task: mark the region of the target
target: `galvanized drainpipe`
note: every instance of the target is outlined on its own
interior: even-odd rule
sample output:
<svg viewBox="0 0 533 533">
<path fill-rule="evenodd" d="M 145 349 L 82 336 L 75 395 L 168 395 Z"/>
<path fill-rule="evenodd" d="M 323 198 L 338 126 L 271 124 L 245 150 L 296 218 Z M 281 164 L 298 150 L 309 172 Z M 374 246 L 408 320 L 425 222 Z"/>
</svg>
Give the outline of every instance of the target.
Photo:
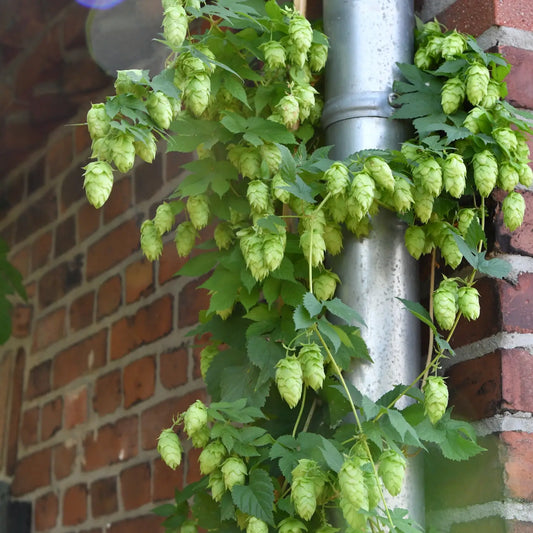
<svg viewBox="0 0 533 533">
<path fill-rule="evenodd" d="M 400 77 L 396 62 L 412 62 L 414 13 L 413 0 L 324 0 L 324 29 L 330 40 L 330 49 L 326 72 L 326 99 L 323 117 L 327 145 L 333 145 L 332 158 L 343 159 L 362 148 L 398 149 L 409 133 L 401 122 L 389 118 L 392 112 L 392 83 Z M 417 321 L 396 298 L 418 300 L 418 270 L 415 262 L 405 249 L 403 238 L 405 227 L 392 213 L 383 211 L 373 218 L 370 238 L 360 241 L 353 237 L 347 238 L 341 260 L 336 261 L 336 267 L 343 282 L 339 292 L 340 298 L 363 316 L 367 326 L 362 332 L 374 364 L 361 363 L 354 368 L 351 380 L 357 388 L 374 400 L 397 384 L 408 384 L 418 375 L 420 363 L 419 328 Z M 424 508 L 420 459 L 409 465 L 405 486 L 401 494 L 390 502 L 393 506 L 409 509 L 411 517 L 423 524 Z"/>
</svg>

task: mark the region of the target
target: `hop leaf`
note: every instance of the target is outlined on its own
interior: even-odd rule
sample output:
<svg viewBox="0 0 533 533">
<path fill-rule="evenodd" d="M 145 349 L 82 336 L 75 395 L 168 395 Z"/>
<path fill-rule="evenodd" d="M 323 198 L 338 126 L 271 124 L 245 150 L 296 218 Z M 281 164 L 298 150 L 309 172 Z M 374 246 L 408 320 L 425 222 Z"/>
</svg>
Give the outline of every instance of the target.
<svg viewBox="0 0 533 533">
<path fill-rule="evenodd" d="M 450 330 L 454 324 L 457 311 L 457 283 L 450 281 L 443 281 L 434 293 L 434 314 L 438 324 L 444 330 Z"/>
<path fill-rule="evenodd" d="M 227 453 L 225 446 L 220 441 L 216 440 L 206 446 L 200 454 L 199 459 L 200 471 L 203 475 L 210 474 L 218 468 L 220 467 Z"/>
<path fill-rule="evenodd" d="M 85 190 L 88 201 L 96 208 L 100 208 L 108 199 L 112 189 L 113 183 L 113 171 L 110 165 L 104 161 L 96 161 L 90 163 L 84 167 L 84 182 L 83 186 Z"/>
<path fill-rule="evenodd" d="M 105 136 L 109 132 L 111 120 L 106 111 L 104 103 L 100 103 L 98 104 L 93 104 L 87 113 L 87 125 L 91 139 L 95 140 Z"/>
<path fill-rule="evenodd" d="M 495 156 L 488 150 L 484 150 L 475 154 L 472 159 L 475 185 L 482 197 L 488 197 L 496 185 L 498 174 L 498 166 Z"/>
<path fill-rule="evenodd" d="M 225 487 L 227 490 L 231 490 L 236 485 L 244 485 L 247 473 L 247 468 L 243 460 L 238 457 L 230 457 L 225 460 L 221 467 L 221 470 Z"/>
<path fill-rule="evenodd" d="M 177 435 L 172 428 L 167 428 L 162 431 L 158 438 L 157 449 L 163 460 L 173 471 L 181 463 L 182 447 Z"/>
<path fill-rule="evenodd" d="M 175 243 L 178 255 L 182 257 L 189 255 L 193 249 L 197 234 L 196 229 L 193 224 L 189 221 L 185 221 L 178 225 L 176 232 L 175 239 Z"/>
<path fill-rule="evenodd" d="M 445 412 L 448 404 L 448 389 L 443 378 L 438 376 L 429 376 L 424 387 L 424 409 L 432 424 L 436 424 L 441 419 Z"/>
<path fill-rule="evenodd" d="M 189 437 L 203 429 L 207 425 L 208 417 L 207 409 L 201 400 L 197 400 L 192 404 L 191 404 L 184 414 L 183 420 L 184 422 L 184 428 Z"/>
<path fill-rule="evenodd" d="M 387 191 L 394 192 L 395 182 L 392 171 L 387 162 L 379 157 L 374 156 L 366 159 L 364 165 L 364 169 L 367 171 L 377 184 Z"/>
<path fill-rule="evenodd" d="M 450 195 L 456 198 L 460 198 L 465 190 L 467 170 L 462 157 L 458 154 L 449 154 L 442 164 L 442 170 L 444 186 L 445 190 L 450 193 Z"/>
<path fill-rule="evenodd" d="M 311 343 L 302 345 L 298 356 L 302 371 L 303 382 L 314 390 L 317 391 L 321 389 L 325 378 L 324 365 L 324 359 L 319 346 L 315 343 Z"/>
<path fill-rule="evenodd" d="M 294 356 L 287 356 L 279 361 L 276 365 L 275 381 L 281 396 L 287 403 L 290 408 L 294 408 L 300 400 L 302 394 L 303 380 L 303 373 L 301 365 L 298 359 Z"/>
<path fill-rule="evenodd" d="M 476 63 L 469 67 L 466 73 L 466 95 L 471 104 L 475 106 L 479 105 L 487 95 L 487 91 L 490 78 L 490 74 L 488 70 L 483 64 Z"/>
<path fill-rule="evenodd" d="M 155 216 L 153 220 L 155 226 L 161 235 L 169 231 L 172 227 L 174 223 L 175 217 L 171 207 L 169 203 L 164 202 L 157 207 Z"/>
<path fill-rule="evenodd" d="M 197 229 L 201 229 L 207 226 L 209 218 L 209 205 L 207 196 L 203 194 L 192 196 L 189 197 L 186 204 L 186 208 L 193 226 Z"/>
<path fill-rule="evenodd" d="M 140 230 L 140 240 L 141 248 L 144 254 L 149 261 L 155 261 L 161 256 L 163 249 L 163 245 L 160 232 L 152 220 L 147 220 L 142 223 Z"/>
<path fill-rule="evenodd" d="M 507 195 L 502 204 L 504 223 L 511 232 L 518 228 L 522 224 L 526 207 L 524 198 L 519 192 L 512 192 Z"/>
<path fill-rule="evenodd" d="M 460 78 L 455 78 L 455 77 L 447 80 L 444 84 L 441 91 L 441 103 L 444 113 L 449 114 L 453 114 L 459 109 L 463 102 L 465 97 L 465 88 L 464 84 Z"/>
<path fill-rule="evenodd" d="M 405 475 L 406 463 L 404 456 L 391 449 L 386 450 L 380 455 L 379 462 L 378 472 L 388 492 L 393 496 L 395 496 L 399 494 L 402 488 L 404 476 Z"/>
<path fill-rule="evenodd" d="M 458 307 L 467 320 L 475 320 L 479 317 L 480 313 L 479 292 L 473 287 L 467 286 L 459 288 L 458 293 Z"/>
</svg>

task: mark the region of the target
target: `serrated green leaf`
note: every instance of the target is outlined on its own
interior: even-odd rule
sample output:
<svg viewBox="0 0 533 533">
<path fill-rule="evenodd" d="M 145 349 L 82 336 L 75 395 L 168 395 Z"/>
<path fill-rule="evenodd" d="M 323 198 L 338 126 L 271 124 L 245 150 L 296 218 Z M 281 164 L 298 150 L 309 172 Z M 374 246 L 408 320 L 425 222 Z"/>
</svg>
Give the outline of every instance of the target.
<svg viewBox="0 0 533 533">
<path fill-rule="evenodd" d="M 176 506 L 172 504 L 163 504 L 153 508 L 151 512 L 159 516 L 166 517 L 168 517 L 174 514 L 176 510 Z"/>
<path fill-rule="evenodd" d="M 305 308 L 309 314 L 312 318 L 317 316 L 321 313 L 323 308 L 323 304 L 315 297 L 313 293 L 307 292 L 304 296 L 303 300 L 303 304 Z"/>
<path fill-rule="evenodd" d="M 171 123 L 171 131 L 176 133 L 169 137 L 167 144 L 167 152 L 179 151 L 180 152 L 193 152 L 201 143 L 208 150 L 217 142 L 228 142 L 232 136 L 219 122 L 202 119 L 202 120 L 185 115 L 180 115 Z"/>
<path fill-rule="evenodd" d="M 501 279 L 505 278 L 511 273 L 512 267 L 510 263 L 502 259 L 498 258 L 494 258 L 487 260 L 485 257 L 485 252 L 482 252 L 479 257 L 478 266 L 478 271 L 487 275 L 494 278 Z"/>
<path fill-rule="evenodd" d="M 315 196 L 318 193 L 314 191 L 312 187 L 305 183 L 299 175 L 296 175 L 293 181 L 284 186 L 278 188 L 289 191 L 293 195 L 311 204 L 316 203 Z"/>
<path fill-rule="evenodd" d="M 404 304 L 404 305 L 412 314 L 429 327 L 436 333 L 437 331 L 436 327 L 433 322 L 428 312 L 420 303 L 411 301 L 406 299 L 396 298 Z"/>
<path fill-rule="evenodd" d="M 180 94 L 177 88 L 174 83 L 174 78 L 175 70 L 172 68 L 167 68 L 155 76 L 150 83 L 150 85 L 154 91 L 159 91 L 163 92 L 167 96 L 173 98 L 180 99 Z"/>
<path fill-rule="evenodd" d="M 271 479 L 268 473 L 261 469 L 255 469 L 250 473 L 248 485 L 235 485 L 231 492 L 233 500 L 236 506 L 243 512 L 256 517 L 273 526 L 274 526 L 273 508 L 274 502 L 274 487 Z"/>
<path fill-rule="evenodd" d="M 266 383 L 274 378 L 276 369 L 277 362 L 285 356 L 285 352 L 281 343 L 270 341 L 263 337 L 259 336 L 249 338 L 247 345 L 247 354 L 250 361 L 261 370 L 258 379 L 258 387 L 262 386 Z"/>
<path fill-rule="evenodd" d="M 191 258 L 174 274 L 177 276 L 187 276 L 198 277 L 208 272 L 213 269 L 219 260 L 221 253 L 218 251 L 207 251 Z"/>
<path fill-rule="evenodd" d="M 336 330 L 330 322 L 323 316 L 318 319 L 317 324 L 319 332 L 328 339 L 331 343 L 333 347 L 333 353 L 335 354 L 339 349 L 341 345 L 341 341 L 339 336 Z"/>
<path fill-rule="evenodd" d="M 331 300 L 324 302 L 324 305 L 331 314 L 343 320 L 349 324 L 357 323 L 366 326 L 365 322 L 359 313 L 336 297 Z"/>
<path fill-rule="evenodd" d="M 234 520 L 235 516 L 235 506 L 231 494 L 227 492 L 223 494 L 223 495 L 220 501 L 220 517 L 222 521 L 229 520 Z"/>
<path fill-rule="evenodd" d="M 405 444 L 416 446 L 425 449 L 417 434 L 415 429 L 407 422 L 402 413 L 394 409 L 388 409 L 386 415 L 391 425 L 398 433 Z"/>
<path fill-rule="evenodd" d="M 296 307 L 293 314 L 294 325 L 296 330 L 302 329 L 306 329 L 312 326 L 316 322 L 310 317 L 309 313 L 302 304 Z"/>
<path fill-rule="evenodd" d="M 216 529 L 220 523 L 220 507 L 211 497 L 207 492 L 199 492 L 195 494 L 193 506 L 192 505 L 193 512 L 198 522 L 198 526 L 207 529 Z"/>
</svg>

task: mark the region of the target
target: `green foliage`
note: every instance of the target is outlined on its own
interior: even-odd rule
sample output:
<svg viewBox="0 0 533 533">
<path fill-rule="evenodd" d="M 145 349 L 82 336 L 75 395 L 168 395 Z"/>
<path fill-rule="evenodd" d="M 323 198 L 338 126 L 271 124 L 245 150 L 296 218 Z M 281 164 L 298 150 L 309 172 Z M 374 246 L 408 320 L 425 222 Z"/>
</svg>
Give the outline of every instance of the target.
<svg viewBox="0 0 533 533">
<path fill-rule="evenodd" d="M 321 74 L 327 51 L 327 37 L 291 8 L 279 6 L 275 0 L 225 0 L 208 4 L 165 0 L 163 43 L 171 49 L 164 71 L 150 79 L 146 71 L 124 71 L 117 76 L 117 94 L 94 106 L 88 117 L 95 159 L 125 172 L 133 162 L 132 150 L 146 160 L 146 151 L 139 151 L 139 142 L 148 145 L 155 135 L 167 138 L 167 151 L 196 152 L 196 158 L 183 166 L 187 172 L 158 221 L 146 221 L 141 245 L 147 257 L 158 257 L 170 217 L 184 211 L 186 219 L 176 227 L 175 241 L 179 256 L 188 256 L 195 247 L 200 253 L 189 259 L 176 275 L 207 277 L 201 286 L 209 292 L 210 302 L 191 335 L 209 334 L 209 343 L 201 350 L 201 370 L 212 404 L 198 409 L 201 429 L 191 430 L 191 411 L 177 416 L 165 434 L 175 440 L 174 426 L 184 423 L 194 446 L 203 449 L 200 462 L 205 477 L 176 493 L 175 504 L 156 507 L 168 531 L 190 525 L 221 532 L 263 528 L 333 531 L 327 520 L 333 508 L 344 525 L 364 531 L 421 531 L 400 509 L 390 509 L 383 491 L 400 492 L 408 452 L 438 450 L 449 460 L 465 460 L 482 451 L 469 424 L 451 418 L 445 381 L 438 374 L 442 358 L 454 356 L 450 342 L 461 315 L 470 320 L 480 315 L 475 274 L 502 278 L 509 274 L 509 266 L 499 258 L 487 259 L 486 199 L 497 186 L 508 192 L 503 221 L 513 230 L 522 222 L 523 205 L 514 187 L 532 184 L 526 135 L 532 131 L 525 117 L 503 100 L 506 93 L 504 78 L 511 68 L 500 55 L 483 52 L 471 37 L 417 21 L 415 63 L 398 65 L 404 79 L 395 83 L 399 106 L 394 118 L 413 122 L 415 136 L 402 144 L 401 150 L 365 150 L 340 161 L 329 160 L 330 147 L 320 146 Z M 345 379 L 355 359 L 372 362 L 360 330 L 366 327 L 360 314 L 334 295 L 341 278 L 327 267 L 326 256 L 340 253 L 346 233 L 362 239 L 372 232 L 372 217 L 381 209 L 392 210 L 406 222 L 406 247 L 416 259 L 428 254 L 442 266 L 430 294 L 436 318 L 418 302 L 401 301 L 430 330 L 431 350 L 426 366 L 412 384 L 401 384 L 374 401 Z M 90 192 L 98 206 L 110 191 L 93 178 Z M 201 241 L 202 229 L 214 226 L 213 239 Z M 410 406 L 400 409 L 397 401 L 408 396 Z M 191 33 L 194 26 L 206 29 L 199 35 Z M 464 266 L 463 277 L 456 275 L 457 267 Z"/>
</svg>

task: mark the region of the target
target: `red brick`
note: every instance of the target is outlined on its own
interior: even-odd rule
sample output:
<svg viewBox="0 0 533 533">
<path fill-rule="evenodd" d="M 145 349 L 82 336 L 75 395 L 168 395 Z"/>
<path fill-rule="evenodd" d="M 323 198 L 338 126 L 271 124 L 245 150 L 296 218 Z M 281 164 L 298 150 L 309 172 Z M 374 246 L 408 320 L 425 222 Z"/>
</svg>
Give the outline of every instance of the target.
<svg viewBox="0 0 533 533">
<path fill-rule="evenodd" d="M 93 399 L 93 409 L 101 416 L 111 413 L 121 405 L 122 399 L 121 370 L 115 370 L 98 378 L 95 385 L 95 391 Z"/>
<path fill-rule="evenodd" d="M 503 320 L 503 327 L 505 331 L 525 333 L 533 331 L 533 274 L 529 273 L 525 273 L 518 276 L 518 284 L 513 284 L 503 281 L 499 283 L 500 293 L 501 309 Z"/>
<path fill-rule="evenodd" d="M 88 280 L 92 279 L 128 257 L 136 251 L 139 247 L 139 230 L 135 220 L 129 220 L 109 232 L 97 242 L 89 247 L 87 254 L 87 260 L 86 275 Z"/>
<path fill-rule="evenodd" d="M 143 463 L 124 470 L 120 473 L 120 482 L 123 506 L 127 510 L 135 509 L 151 501 L 151 478 L 150 465 L 147 463 Z"/>
<path fill-rule="evenodd" d="M 99 288 L 97 298 L 97 319 L 99 320 L 117 310 L 120 306 L 122 300 L 121 279 L 119 275 L 115 275 L 104 282 Z"/>
<path fill-rule="evenodd" d="M 163 179 L 162 160 L 160 155 L 157 155 L 153 162 L 149 164 L 142 162 L 135 168 L 134 185 L 135 197 L 135 201 L 137 204 L 145 200 L 152 198 L 155 194 L 159 192 L 163 184 Z"/>
<path fill-rule="evenodd" d="M 188 451 L 187 456 L 187 466 L 186 483 L 189 484 L 198 481 L 202 478 L 202 475 L 199 468 L 199 463 L 198 459 L 200 454 L 202 450 L 193 448 Z"/>
<path fill-rule="evenodd" d="M 10 408 L 10 391 L 12 380 L 12 375 L 11 375 L 14 362 L 11 351 L 0 355 L 0 427 L 5 428 L 7 427 L 7 421 L 10 420 L 11 415 Z M 7 438 L 8 436 L 6 431 L 0 431 L 0 469 L 4 469 L 4 463 L 5 451 L 7 444 Z M 18 442 L 18 434 L 16 440 Z M 18 394 L 22 394 L 22 391 Z M 19 426 L 17 423 L 17 429 Z"/>
<path fill-rule="evenodd" d="M 86 126 L 82 125 L 74 128 L 73 134 L 74 138 L 74 148 L 76 155 L 84 152 L 90 148 L 92 141 L 90 135 Z"/>
<path fill-rule="evenodd" d="M 42 309 L 58 301 L 70 291 L 80 285 L 82 281 L 82 271 L 81 256 L 77 256 L 74 260 L 62 263 L 52 268 L 41 277 L 39 281 L 39 304 Z"/>
<path fill-rule="evenodd" d="M 18 217 L 16 226 L 15 237 L 16 242 L 21 242 L 39 232 L 49 225 L 56 222 L 57 218 L 57 201 L 54 190 L 50 190 L 29 205 L 25 209 Z"/>
<path fill-rule="evenodd" d="M 63 399 L 59 397 L 51 401 L 50 401 L 43 406 L 41 416 L 41 440 L 47 440 L 62 428 L 63 406 Z"/>
<path fill-rule="evenodd" d="M 38 431 L 39 417 L 40 411 L 39 407 L 35 407 L 25 411 L 22 416 L 22 423 L 20 431 L 20 438 L 25 447 L 32 444 L 36 444 L 38 439 Z"/>
<path fill-rule="evenodd" d="M 84 440 L 84 461 L 83 470 L 89 471 L 104 467 L 133 457 L 137 454 L 138 446 L 138 420 L 136 416 L 123 418 L 112 424 L 108 424 L 100 428 L 95 432 L 89 433 Z"/>
<path fill-rule="evenodd" d="M 508 533 L 533 533 L 533 523 L 528 522 L 524 522 L 512 520 L 508 522 L 508 529 L 505 531 Z"/>
<path fill-rule="evenodd" d="M 65 324 L 66 312 L 65 308 L 59 308 L 38 319 L 35 325 L 33 337 L 32 352 L 36 352 L 45 348 L 46 348 L 66 336 L 66 326 Z"/>
<path fill-rule="evenodd" d="M 70 475 L 72 472 L 77 452 L 77 446 L 71 441 L 56 446 L 53 451 L 53 455 L 54 475 L 56 480 L 62 479 Z"/>
<path fill-rule="evenodd" d="M 48 530 L 56 525 L 58 514 L 58 507 L 59 507 L 57 495 L 53 492 L 49 492 L 36 499 L 35 504 L 34 517 L 35 515 L 35 528 L 37 531 Z"/>
<path fill-rule="evenodd" d="M 503 406 L 513 410 L 533 412 L 533 384 L 531 380 L 533 373 L 533 355 L 521 347 L 516 349 L 502 350 L 502 386 Z"/>
<path fill-rule="evenodd" d="M 178 303 L 178 327 L 183 328 L 191 326 L 197 323 L 199 312 L 208 308 L 209 306 L 210 297 L 207 290 L 198 288 L 198 287 L 204 280 L 193 280 L 185 285 L 180 292 Z"/>
<path fill-rule="evenodd" d="M 18 454 L 19 440 L 19 430 L 22 406 L 26 354 L 22 348 L 17 351 L 14 364 L 13 373 L 11 377 L 11 401 L 10 405 L 9 422 L 7 426 L 8 433 L 7 440 L 6 471 L 8 475 L 12 475 L 15 469 Z"/>
<path fill-rule="evenodd" d="M 95 369 L 104 365 L 106 361 L 107 345 L 107 331 L 104 329 L 97 333 L 60 352 L 54 359 L 53 368 L 53 387 L 58 388 L 67 384 Z"/>
<path fill-rule="evenodd" d="M 523 222 L 521 226 L 511 233 L 503 224 L 503 216 L 501 208 L 501 203 L 507 194 L 502 191 L 498 191 L 493 195 L 498 203 L 495 212 L 495 224 L 496 246 L 497 250 L 506 253 L 516 253 L 529 256 L 533 255 L 533 240 L 532 236 L 533 230 L 533 194 L 529 191 L 520 191 L 526 202 L 526 208 Z"/>
<path fill-rule="evenodd" d="M 16 465 L 14 478 L 11 487 L 11 491 L 14 496 L 19 496 L 37 489 L 38 488 L 50 485 L 51 473 L 51 449 L 47 448 L 25 457 L 19 460 Z"/>
<path fill-rule="evenodd" d="M 30 369 L 28 384 L 26 391 L 26 399 L 33 399 L 50 391 L 50 384 L 51 364 L 51 360 L 46 360 Z"/>
<path fill-rule="evenodd" d="M 83 523 L 87 517 L 87 496 L 88 492 L 86 484 L 79 484 L 69 487 L 65 492 L 63 498 L 63 525 L 71 526 Z"/>
<path fill-rule="evenodd" d="M 81 242 L 91 235 L 95 234 L 99 228 L 100 222 L 100 210 L 95 209 L 92 205 L 87 203 L 80 206 L 77 213 L 78 235 L 79 242 Z"/>
<path fill-rule="evenodd" d="M 82 388 L 74 391 L 70 391 L 64 394 L 64 425 L 65 429 L 70 429 L 87 421 L 87 387 Z"/>
<path fill-rule="evenodd" d="M 152 533 L 164 533 L 165 529 L 161 525 L 164 518 L 153 515 L 147 515 L 134 518 L 130 518 L 112 523 L 110 527 L 106 529 L 106 533 L 142 533 L 148 531 Z"/>
<path fill-rule="evenodd" d="M 148 356 L 131 363 L 124 368 L 123 380 L 124 386 L 124 407 L 128 408 L 135 404 L 148 398 L 154 394 L 155 384 L 155 360 L 154 356 Z"/>
<path fill-rule="evenodd" d="M 174 471 L 159 458 L 156 458 L 153 463 L 153 501 L 159 501 L 173 498 L 176 490 L 180 490 L 183 488 L 184 466 L 184 462 Z"/>
<path fill-rule="evenodd" d="M 55 257 L 58 257 L 65 253 L 72 248 L 73 248 L 76 243 L 75 222 L 75 215 L 72 215 L 58 224 L 55 230 L 55 246 L 54 253 Z"/>
<path fill-rule="evenodd" d="M 52 141 L 48 145 L 46 153 L 46 162 L 48 174 L 49 177 L 55 177 L 67 169 L 71 165 L 73 154 L 73 141 L 71 129 L 69 127 L 66 134 L 61 137 Z M 69 207 L 69 204 L 63 204 L 63 210 Z M 81 184 L 81 170 L 80 172 L 80 186 Z"/>
<path fill-rule="evenodd" d="M 175 350 L 161 354 L 160 358 L 159 373 L 160 380 L 163 386 L 168 389 L 172 389 L 184 384 L 187 383 L 188 375 L 188 355 L 186 347 L 180 347 Z"/>
<path fill-rule="evenodd" d="M 450 533 L 472 533 L 476 532 L 491 533 L 506 533 L 507 531 L 506 525 L 504 519 L 500 517 L 494 516 L 462 523 L 453 524 L 450 530 Z"/>
<path fill-rule="evenodd" d="M 533 108 L 533 91 L 531 91 L 531 73 L 533 66 L 533 51 L 517 48 L 510 46 L 500 46 L 499 51 L 513 67 L 505 80 L 508 88 L 508 95 L 506 99 L 516 106 L 522 108 Z M 529 12 L 533 12 L 530 5 Z"/>
<path fill-rule="evenodd" d="M 109 478 L 100 479 L 92 483 L 90 487 L 91 506 L 92 516 L 97 517 L 111 514 L 118 510 L 117 488 L 116 477 L 107 477 Z"/>
<path fill-rule="evenodd" d="M 154 284 L 153 263 L 144 258 L 126 267 L 125 276 L 125 281 L 126 303 L 131 303 L 154 292 Z"/>
<path fill-rule="evenodd" d="M 173 300 L 170 295 L 166 295 L 150 304 L 138 310 L 135 315 L 123 318 L 113 324 L 111 332 L 111 347 L 110 349 L 111 359 L 118 359 L 140 346 L 154 341 L 163 337 L 171 332 L 173 323 L 172 316 L 172 308 Z"/>
<path fill-rule="evenodd" d="M 141 444 L 143 449 L 152 449 L 156 447 L 158 438 L 161 431 L 164 428 L 170 427 L 174 418 L 179 414 L 184 412 L 195 400 L 200 399 L 205 401 L 206 396 L 204 391 L 200 389 L 191 392 L 179 398 L 170 398 L 145 410 L 141 416 Z"/>
<path fill-rule="evenodd" d="M 166 242 L 163 248 L 163 252 L 158 262 L 158 280 L 160 285 L 162 285 L 170 280 L 175 279 L 176 272 L 187 262 L 188 258 L 179 257 L 177 253 L 176 246 L 173 241 Z"/>
<path fill-rule="evenodd" d="M 511 498 L 518 498 L 533 501 L 533 456 L 531 452 L 533 448 L 533 434 L 518 432 L 503 432 L 501 435 L 502 441 L 507 445 L 507 458 L 505 462 L 505 471 L 507 475 L 506 482 L 507 489 Z"/>
<path fill-rule="evenodd" d="M 129 176 L 125 176 L 114 183 L 111 195 L 103 207 L 104 224 L 112 220 L 127 210 L 132 204 L 132 190 L 131 179 Z"/>
<path fill-rule="evenodd" d="M 60 206 L 61 212 L 68 210 L 72 205 L 80 203 L 82 205 L 87 202 L 85 192 L 83 188 L 83 166 L 89 161 L 85 161 L 73 166 L 64 177 L 60 189 Z"/>
<path fill-rule="evenodd" d="M 16 253 L 11 255 L 10 260 L 11 264 L 18 270 L 23 278 L 25 278 L 29 275 L 30 271 L 30 267 L 31 249 L 28 245 Z"/>
<path fill-rule="evenodd" d="M 72 303 L 69 310 L 70 324 L 70 330 L 77 331 L 86 327 L 93 323 L 94 299 L 94 292 L 91 291 L 75 299 Z"/>
<path fill-rule="evenodd" d="M 183 171 L 182 165 L 192 160 L 192 153 L 170 152 L 165 154 L 165 167 L 166 172 L 165 177 L 166 181 L 170 181 L 179 176 Z"/>
<path fill-rule="evenodd" d="M 12 337 L 20 339 L 28 337 L 30 333 L 31 324 L 33 312 L 33 307 L 28 305 L 16 305 L 12 310 L 12 329 L 11 333 Z"/>
</svg>

